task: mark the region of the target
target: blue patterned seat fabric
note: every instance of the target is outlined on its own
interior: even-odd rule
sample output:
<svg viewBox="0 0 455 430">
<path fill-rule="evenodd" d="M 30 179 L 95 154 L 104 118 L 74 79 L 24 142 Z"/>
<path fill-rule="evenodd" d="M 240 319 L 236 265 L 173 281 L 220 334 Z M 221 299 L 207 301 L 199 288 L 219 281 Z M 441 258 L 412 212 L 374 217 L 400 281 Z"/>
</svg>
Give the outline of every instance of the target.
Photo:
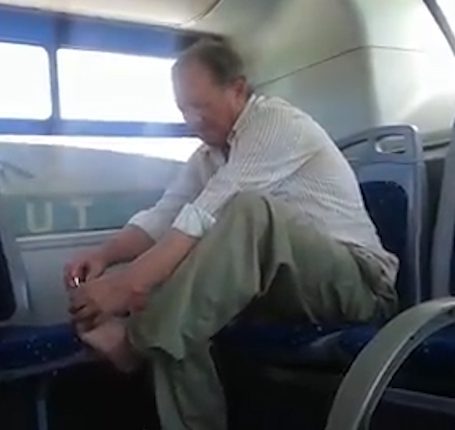
<svg viewBox="0 0 455 430">
<path fill-rule="evenodd" d="M 316 366 L 333 366 L 339 364 L 338 354 L 334 356 L 332 352 L 337 350 L 338 338 L 340 334 L 348 326 L 342 325 L 335 325 L 319 326 L 306 323 L 276 323 L 246 322 L 242 321 L 227 327 L 217 335 L 217 341 L 223 352 L 227 346 L 229 352 L 252 359 L 259 363 L 289 366 L 309 365 Z"/>
<path fill-rule="evenodd" d="M 0 372 L 29 368 L 30 367 L 37 367 L 64 359 L 76 353 L 81 351 L 81 344 L 71 326 L 67 324 L 59 324 L 61 325 L 43 326 L 6 326 L 0 327 Z"/>
<path fill-rule="evenodd" d="M 438 394 L 455 396 L 455 326 L 450 326 L 439 331 L 431 336 L 418 347 L 410 356 L 399 370 L 392 384 L 404 388 L 416 388 Z M 375 327 L 354 327 L 339 336 L 339 349 L 338 353 L 343 356 L 345 361 L 351 361 L 371 339 L 378 332 Z"/>
</svg>

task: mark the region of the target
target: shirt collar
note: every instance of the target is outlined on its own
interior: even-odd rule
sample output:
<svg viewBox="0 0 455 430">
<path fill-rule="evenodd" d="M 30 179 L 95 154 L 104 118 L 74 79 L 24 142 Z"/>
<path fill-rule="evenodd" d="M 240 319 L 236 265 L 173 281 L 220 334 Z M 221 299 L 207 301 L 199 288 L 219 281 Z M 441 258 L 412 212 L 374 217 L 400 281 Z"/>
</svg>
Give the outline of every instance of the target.
<svg viewBox="0 0 455 430">
<path fill-rule="evenodd" d="M 253 105 L 263 96 L 259 96 L 253 93 L 249 98 L 243 109 L 234 124 L 228 136 L 227 141 L 228 145 L 231 146 L 238 129 L 246 122 L 253 107 Z M 207 153 L 222 153 L 219 149 L 211 147 L 208 145 L 204 144 L 204 151 Z"/>
<path fill-rule="evenodd" d="M 259 97 L 253 93 L 249 98 L 245 106 L 238 117 L 233 126 L 228 136 L 227 142 L 230 146 L 239 128 L 246 122 L 248 117 L 251 112 L 253 106 Z"/>
</svg>

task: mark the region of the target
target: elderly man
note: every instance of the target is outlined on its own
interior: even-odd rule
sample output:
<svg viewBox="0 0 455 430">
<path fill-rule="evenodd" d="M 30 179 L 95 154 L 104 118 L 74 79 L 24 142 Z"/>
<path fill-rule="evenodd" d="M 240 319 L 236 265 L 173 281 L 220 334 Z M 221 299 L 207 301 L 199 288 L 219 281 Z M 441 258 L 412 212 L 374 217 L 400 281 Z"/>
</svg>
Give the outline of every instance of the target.
<svg viewBox="0 0 455 430">
<path fill-rule="evenodd" d="M 66 280 L 69 287 L 76 276 L 86 281 L 78 288 L 69 288 L 71 312 L 82 339 L 103 353 L 121 369 L 130 370 L 139 356 L 152 367 L 159 414 L 164 429 L 221 430 L 227 428 L 223 394 L 210 353 L 211 338 L 254 300 L 254 310 L 263 318 L 278 320 L 305 316 L 311 322 L 338 321 L 363 321 L 390 315 L 395 311 L 396 295 L 393 287 L 397 269 L 397 258 L 384 250 L 364 206 L 356 179 L 347 162 L 326 133 L 309 116 L 282 100 L 254 94 L 246 78 L 240 56 L 225 42 L 206 40 L 197 43 L 182 54 L 173 67 L 173 79 L 176 101 L 188 125 L 204 143 L 195 153 L 156 206 L 135 215 L 118 234 L 94 252 L 78 257 L 66 267 Z M 129 262 L 114 274 L 103 274 L 106 268 L 120 262 Z"/>
</svg>

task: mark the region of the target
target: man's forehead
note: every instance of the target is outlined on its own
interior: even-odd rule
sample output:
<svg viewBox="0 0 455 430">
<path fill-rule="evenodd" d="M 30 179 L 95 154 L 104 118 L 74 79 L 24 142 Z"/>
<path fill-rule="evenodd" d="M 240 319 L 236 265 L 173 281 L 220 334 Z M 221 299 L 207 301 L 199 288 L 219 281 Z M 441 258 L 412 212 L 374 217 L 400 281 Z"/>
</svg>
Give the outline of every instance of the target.
<svg viewBox="0 0 455 430">
<path fill-rule="evenodd" d="M 213 73 L 208 66 L 199 61 L 195 59 L 189 59 L 181 62 L 177 61 L 172 70 L 173 80 L 177 83 L 184 81 L 195 81 L 216 84 L 216 80 Z"/>
</svg>

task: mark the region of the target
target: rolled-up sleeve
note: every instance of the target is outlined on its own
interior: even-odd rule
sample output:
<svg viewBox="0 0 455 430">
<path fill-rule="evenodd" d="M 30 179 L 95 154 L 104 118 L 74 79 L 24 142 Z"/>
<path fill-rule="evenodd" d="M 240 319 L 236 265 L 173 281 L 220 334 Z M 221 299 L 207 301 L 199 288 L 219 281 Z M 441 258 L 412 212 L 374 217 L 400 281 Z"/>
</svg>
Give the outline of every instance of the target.
<svg viewBox="0 0 455 430">
<path fill-rule="evenodd" d="M 154 207 L 141 211 L 134 215 L 128 222 L 129 225 L 134 225 L 140 228 L 148 234 L 154 241 L 158 241 L 171 226 L 176 217 L 185 205 L 193 201 L 198 195 L 204 187 L 205 183 L 201 175 L 201 170 L 203 167 L 205 153 L 204 148 L 200 147 L 187 162 L 177 177 L 168 188 L 162 197 Z"/>
<path fill-rule="evenodd" d="M 173 228 L 177 229 L 192 237 L 202 237 L 203 235 L 216 221 L 215 217 L 208 212 L 199 208 L 195 204 L 188 203 L 183 208 L 178 215 L 173 224 Z"/>
<path fill-rule="evenodd" d="M 280 182 L 284 181 L 304 165 L 320 148 L 321 141 L 318 135 L 318 131 L 310 117 L 302 116 L 296 112 L 294 116 L 288 111 L 272 108 L 263 108 L 252 115 L 248 121 L 238 133 L 238 138 L 231 149 L 229 161 L 214 174 L 200 193 L 191 204 L 185 206 L 175 220 L 173 227 L 191 236 L 202 237 L 214 224 L 220 211 L 229 200 L 237 193 L 247 191 L 265 193 L 272 191 Z"/>
</svg>

